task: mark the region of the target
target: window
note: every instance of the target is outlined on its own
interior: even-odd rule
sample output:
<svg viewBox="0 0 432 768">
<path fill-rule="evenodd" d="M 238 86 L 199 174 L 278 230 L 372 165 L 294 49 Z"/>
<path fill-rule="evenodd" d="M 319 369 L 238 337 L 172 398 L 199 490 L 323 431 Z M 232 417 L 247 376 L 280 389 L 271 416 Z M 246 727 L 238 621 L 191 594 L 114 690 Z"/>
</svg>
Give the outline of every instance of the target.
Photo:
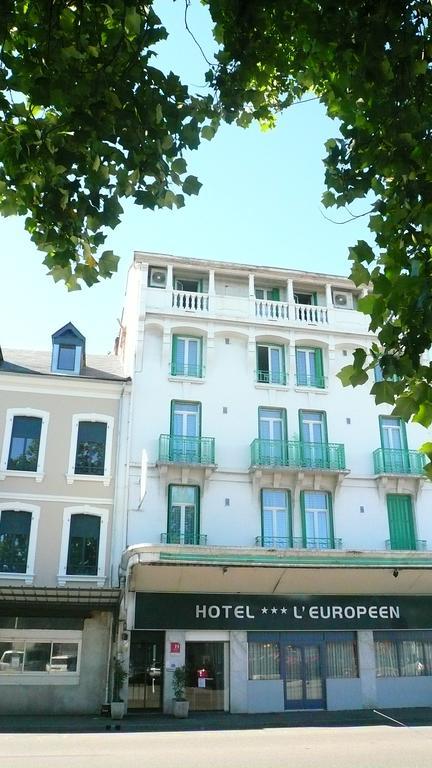
<svg viewBox="0 0 432 768">
<path fill-rule="evenodd" d="M 378 362 L 374 368 L 374 376 L 375 382 L 380 382 L 384 380 L 384 377 L 382 369 L 379 363 Z M 386 377 L 387 382 L 388 381 L 395 382 L 400 381 L 400 377 L 396 374 Z"/>
<path fill-rule="evenodd" d="M 198 292 L 198 293 L 202 291 L 202 287 L 201 280 L 197 279 L 179 278 L 175 278 L 175 289 L 187 292 Z"/>
<path fill-rule="evenodd" d="M 198 544 L 200 535 L 199 504 L 199 488 L 195 486 L 170 485 L 169 489 L 168 510 L 167 543 L 176 544 Z"/>
<path fill-rule="evenodd" d="M 331 498 L 329 493 L 318 491 L 302 491 L 300 496 L 303 528 L 303 545 L 309 549 L 331 549 L 335 546 L 333 530 L 333 526 L 331 510 Z"/>
<path fill-rule="evenodd" d="M 387 494 L 387 506 L 389 527 L 390 539 L 390 548 L 393 550 L 416 550 L 416 540 L 414 519 L 411 498 L 409 495 Z"/>
<path fill-rule="evenodd" d="M 270 465 L 283 465 L 286 461 L 287 444 L 286 443 L 286 413 L 285 409 L 276 409 L 259 407 L 259 453 L 260 463 Z"/>
<path fill-rule="evenodd" d="M 282 346 L 270 345 L 265 345 L 257 344 L 257 382 L 285 385 L 286 381 L 284 353 L 284 349 Z"/>
<path fill-rule="evenodd" d="M 18 573 L 25 574 L 27 569 L 27 565 L 32 514 L 28 511 L 6 510 L 1 511 L 0 524 L 0 573 Z"/>
<path fill-rule="evenodd" d="M 301 460 L 302 466 L 309 468 L 328 468 L 330 463 L 330 457 L 327 442 L 326 418 L 324 412 L 300 410 L 299 414 L 300 430 L 300 442 Z"/>
<path fill-rule="evenodd" d="M 0 505 L 0 576 L 4 575 L 9 579 L 17 579 L 22 580 L 26 583 L 32 583 L 33 579 L 37 534 L 40 511 L 39 507 L 25 504 L 15 507 L 10 502 Z"/>
<path fill-rule="evenodd" d="M 62 585 L 68 581 L 96 581 L 99 587 L 105 584 L 105 566 L 107 535 L 108 511 L 86 505 L 82 507 L 70 507 L 65 509 L 64 513 L 58 582 Z"/>
<path fill-rule="evenodd" d="M 255 287 L 255 296 L 257 299 L 271 301 L 280 301 L 280 292 L 279 288 L 269 288 Z"/>
<path fill-rule="evenodd" d="M 176 376 L 184 376 L 197 378 L 201 378 L 203 374 L 202 367 L 202 340 L 198 338 L 182 336 L 173 336 L 172 351 L 171 375 Z"/>
<path fill-rule="evenodd" d="M 68 323 L 64 327 L 60 329 L 52 335 L 53 343 L 51 369 L 53 373 L 64 374 L 79 374 L 81 369 L 81 364 L 85 365 L 85 339 L 72 323 Z"/>
<path fill-rule="evenodd" d="M 79 514 L 75 514 L 71 516 L 66 574 L 71 575 L 97 575 L 99 552 L 100 530 L 100 518 L 93 515 Z"/>
<path fill-rule="evenodd" d="M 327 678 L 354 678 L 358 677 L 358 670 L 356 640 L 349 640 L 327 641 L 326 645 L 327 663 Z"/>
<path fill-rule="evenodd" d="M 275 642 L 248 642 L 248 680 L 276 680 L 280 679 L 280 658 L 279 643 Z"/>
<path fill-rule="evenodd" d="M 104 485 L 108 485 L 110 481 L 112 445 L 114 418 L 101 414 L 90 413 L 74 414 L 72 421 L 71 443 L 67 476 L 67 483 L 73 483 L 79 476 L 79 480 L 86 480 L 103 481 Z"/>
<path fill-rule="evenodd" d="M 81 474 L 104 475 L 107 424 L 102 422 L 91 422 L 83 421 L 79 423 L 77 445 L 75 467 L 75 474 Z"/>
<path fill-rule="evenodd" d="M 290 497 L 289 492 L 282 490 L 278 490 L 262 489 L 261 494 L 262 528 L 262 546 L 276 548 L 288 548 L 292 546 L 291 514 Z"/>
<path fill-rule="evenodd" d="M 58 369 L 66 371 L 74 371 L 75 365 L 76 347 L 71 345 L 64 344 L 60 344 L 59 347 L 57 367 Z"/>
<path fill-rule="evenodd" d="M 306 305 L 317 305 L 317 298 L 316 293 L 308 292 L 300 292 L 294 291 L 294 301 L 299 304 Z"/>
<path fill-rule="evenodd" d="M 432 634 L 428 632 L 409 633 L 405 632 L 403 634 L 393 633 L 374 633 L 375 648 L 376 676 L 380 678 L 387 677 L 415 677 L 432 675 Z"/>
<path fill-rule="evenodd" d="M 296 348 L 296 371 L 297 385 L 318 388 L 325 388 L 325 381 L 323 373 L 323 361 L 322 350 L 318 348 L 313 349 L 305 348 Z"/>
<path fill-rule="evenodd" d="M 410 465 L 409 454 L 407 450 L 407 446 L 405 426 L 401 419 L 394 417 L 379 416 L 379 420 L 381 437 L 381 443 L 383 462 L 383 468 L 385 472 L 395 472 L 410 473 Z"/>
<path fill-rule="evenodd" d="M 8 472 L 19 473 L 31 473 L 38 483 L 42 480 L 42 476 L 45 454 L 49 416 L 48 412 L 27 408 L 22 409 L 8 409 L 6 416 L 6 423 L 0 467 L 0 471 L 2 479 Z"/>
<path fill-rule="evenodd" d="M 23 416 L 14 416 L 7 468 L 9 470 L 18 470 L 35 472 L 37 469 L 42 420 L 40 418 Z"/>
<path fill-rule="evenodd" d="M 39 683 L 41 677 L 50 676 L 60 678 L 64 675 L 68 676 L 73 674 L 77 675 L 79 668 L 82 632 L 72 631 L 65 634 L 59 631 L 49 632 L 45 631 L 13 631 L 1 630 L 0 635 L 0 678 L 15 675 L 36 675 Z"/>
<path fill-rule="evenodd" d="M 195 463 L 199 463 L 201 459 L 201 443 L 200 439 L 201 427 L 201 407 L 199 403 L 195 403 L 179 401 L 172 401 L 171 410 L 170 461 L 174 461 Z"/>
</svg>

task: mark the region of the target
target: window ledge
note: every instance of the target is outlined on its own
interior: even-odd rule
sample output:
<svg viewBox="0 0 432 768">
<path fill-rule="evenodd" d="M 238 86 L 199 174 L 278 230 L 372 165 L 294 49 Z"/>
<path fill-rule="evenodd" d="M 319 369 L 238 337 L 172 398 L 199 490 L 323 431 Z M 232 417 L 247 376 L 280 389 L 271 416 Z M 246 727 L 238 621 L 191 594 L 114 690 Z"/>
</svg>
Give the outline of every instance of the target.
<svg viewBox="0 0 432 768">
<path fill-rule="evenodd" d="M 70 485 L 77 481 L 87 481 L 101 483 L 106 487 L 110 486 L 111 479 L 111 475 L 103 475 L 71 474 L 67 473 L 66 476 L 67 484 Z"/>
<path fill-rule="evenodd" d="M 324 388 L 308 386 L 295 386 L 293 391 L 299 392 L 303 392 L 328 395 L 330 393 L 329 392 L 328 388 Z"/>
<path fill-rule="evenodd" d="M 288 384 L 282 385 L 284 384 L 280 384 L 268 382 L 255 382 L 255 388 L 258 389 L 266 389 L 270 388 L 274 390 L 277 390 L 286 391 L 290 388 Z"/>
<path fill-rule="evenodd" d="M 8 477 L 17 477 L 33 479 L 38 483 L 42 482 L 45 476 L 45 473 L 39 472 L 26 471 L 14 470 L 0 470 L 0 480 L 4 480 Z"/>
<path fill-rule="evenodd" d="M 0 579 L 8 581 L 23 581 L 25 584 L 32 585 L 34 581 L 34 574 L 8 572 L 0 571 Z"/>
<path fill-rule="evenodd" d="M 105 586 L 106 581 L 106 577 L 102 575 L 91 576 L 87 575 L 58 575 L 57 580 L 58 586 L 64 586 L 69 583 L 74 583 L 83 582 L 92 584 L 96 584 L 96 586 L 101 587 Z"/>
<path fill-rule="evenodd" d="M 11 673 L 3 675 L 1 681 L 3 686 L 11 685 L 24 687 L 28 685 L 32 686 L 37 685 L 79 685 L 79 673 L 74 673 L 70 672 L 66 674 L 41 672 L 40 673 L 28 672 L 23 672 L 15 674 Z"/>
<path fill-rule="evenodd" d="M 185 382 L 195 384 L 204 384 L 206 379 L 197 377 L 178 376 L 174 376 L 170 375 L 169 377 L 168 375 L 168 380 L 174 382 Z"/>
</svg>

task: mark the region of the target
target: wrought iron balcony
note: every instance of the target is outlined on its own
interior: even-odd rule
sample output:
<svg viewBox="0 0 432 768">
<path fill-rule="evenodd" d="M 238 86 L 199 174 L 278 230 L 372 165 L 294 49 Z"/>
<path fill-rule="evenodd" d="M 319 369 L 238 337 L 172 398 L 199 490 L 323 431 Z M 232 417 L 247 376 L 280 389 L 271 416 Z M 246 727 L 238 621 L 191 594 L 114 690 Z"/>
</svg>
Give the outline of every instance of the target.
<svg viewBox="0 0 432 768">
<path fill-rule="evenodd" d="M 403 551 L 401 550 L 416 551 L 427 551 L 427 540 L 415 540 L 412 546 L 407 545 L 405 546 L 392 546 L 391 540 L 389 539 L 385 541 L 385 550 L 396 550 Z"/>
<path fill-rule="evenodd" d="M 276 384 L 285 386 L 287 384 L 288 378 L 284 371 L 270 371 L 256 370 L 256 381 L 259 383 Z"/>
<path fill-rule="evenodd" d="M 205 546 L 207 543 L 207 535 L 185 534 L 181 534 L 173 532 L 165 532 L 160 534 L 160 542 L 163 544 L 177 544 L 194 545 Z"/>
<path fill-rule="evenodd" d="M 255 439 L 251 445 L 251 466 L 287 467 L 303 469 L 321 469 L 337 471 L 346 471 L 344 444 L 312 443 L 306 443 L 298 441 L 282 441 Z"/>
<path fill-rule="evenodd" d="M 399 474 L 422 475 L 426 461 L 426 457 L 420 452 L 411 450 L 405 450 L 385 449 L 379 448 L 373 452 L 374 470 L 375 474 Z"/>
<path fill-rule="evenodd" d="M 335 549 L 339 550 L 342 549 L 342 540 L 339 538 L 321 538 L 299 537 L 279 537 L 257 536 L 255 542 L 256 546 L 274 549 L 311 549 L 326 550 Z"/>
<path fill-rule="evenodd" d="M 215 465 L 215 439 L 208 437 L 186 437 L 161 434 L 159 440 L 159 462 L 164 463 L 196 464 L 201 465 Z"/>
<path fill-rule="evenodd" d="M 320 389 L 324 389 L 327 387 L 326 378 L 323 376 L 314 375 L 316 376 L 310 376 L 300 373 L 296 373 L 296 385 L 299 387 L 315 388 Z"/>
<path fill-rule="evenodd" d="M 191 378 L 203 378 L 204 374 L 204 366 L 201 364 L 186 364 L 182 362 L 177 362 L 173 361 L 170 366 L 170 376 L 179 376 Z"/>
</svg>

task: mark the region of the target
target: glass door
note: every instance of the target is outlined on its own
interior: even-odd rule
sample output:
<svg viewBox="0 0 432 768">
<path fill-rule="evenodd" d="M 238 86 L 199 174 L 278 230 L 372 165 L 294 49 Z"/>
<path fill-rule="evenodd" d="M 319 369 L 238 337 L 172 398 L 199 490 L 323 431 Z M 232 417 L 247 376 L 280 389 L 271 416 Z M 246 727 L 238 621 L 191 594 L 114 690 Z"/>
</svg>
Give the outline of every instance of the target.
<svg viewBox="0 0 432 768">
<path fill-rule="evenodd" d="M 409 472 L 409 456 L 407 450 L 406 436 L 403 423 L 399 418 L 391 417 L 380 417 L 381 437 L 383 452 L 385 470 L 389 472 Z"/>
<path fill-rule="evenodd" d="M 170 453 L 170 460 L 175 461 L 189 463 L 199 463 L 200 457 L 200 431 L 201 427 L 200 408 L 200 403 L 193 403 L 177 401 L 173 401 L 172 406 Z"/>
<path fill-rule="evenodd" d="M 222 711 L 226 710 L 225 701 L 227 692 L 226 688 L 229 678 L 227 666 L 228 660 L 228 643 L 220 642 L 186 642 L 186 656 L 185 660 L 186 670 L 186 697 L 190 703 L 190 710 Z"/>
<path fill-rule="evenodd" d="M 286 436 L 285 413 L 283 409 L 275 409 L 259 408 L 259 428 L 260 450 L 260 459 L 262 464 L 269 465 L 284 465 L 284 461 L 286 444 L 285 445 Z"/>
<path fill-rule="evenodd" d="M 304 644 L 288 643 L 283 646 L 283 663 L 285 698 L 285 709 L 320 709 L 325 708 L 325 698 L 321 659 L 321 646 L 317 643 Z"/>
<path fill-rule="evenodd" d="M 145 632 L 133 631 L 131 635 L 128 687 L 128 710 L 138 709 L 143 710 L 160 710 L 162 706 L 163 674 L 164 632 Z"/>
</svg>

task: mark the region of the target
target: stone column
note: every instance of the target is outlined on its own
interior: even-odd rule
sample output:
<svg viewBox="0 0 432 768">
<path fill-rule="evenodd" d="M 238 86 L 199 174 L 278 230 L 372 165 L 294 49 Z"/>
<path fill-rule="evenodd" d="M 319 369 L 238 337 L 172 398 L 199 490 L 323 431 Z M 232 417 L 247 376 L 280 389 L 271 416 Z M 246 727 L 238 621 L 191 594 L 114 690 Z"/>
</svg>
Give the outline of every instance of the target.
<svg viewBox="0 0 432 768">
<path fill-rule="evenodd" d="M 247 631 L 231 631 L 230 636 L 230 689 L 231 713 L 242 713 L 247 712 L 248 707 L 247 694 L 248 668 L 247 639 Z"/>
</svg>

